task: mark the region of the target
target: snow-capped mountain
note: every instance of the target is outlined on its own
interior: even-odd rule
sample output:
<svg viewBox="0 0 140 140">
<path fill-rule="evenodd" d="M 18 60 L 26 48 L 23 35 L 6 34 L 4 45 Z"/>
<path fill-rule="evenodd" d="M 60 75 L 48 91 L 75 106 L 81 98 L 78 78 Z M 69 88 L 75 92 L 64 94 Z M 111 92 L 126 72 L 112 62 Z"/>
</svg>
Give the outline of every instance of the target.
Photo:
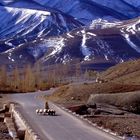
<svg viewBox="0 0 140 140">
<path fill-rule="evenodd" d="M 76 19 L 77 20 L 83 23 L 90 23 L 92 20 L 100 18 L 110 20 L 118 20 L 134 18 L 135 17 L 140 16 L 140 1 L 138 0 L 114 0 L 116 1 L 110 0 L 29 0 L 22 0 L 18 1 L 14 0 L 1 0 L 0 3 L 1 5 L 5 5 L 11 7 L 23 8 L 38 9 L 49 9 L 57 11 L 60 11 L 65 14 L 70 15 Z"/>
<path fill-rule="evenodd" d="M 21 1 L 13 0 L 0 0 L 0 64 L 17 65 L 21 65 L 29 63 L 33 64 L 39 61 L 43 64 L 65 63 L 72 60 L 76 59 L 80 59 L 82 62 L 87 61 L 101 62 L 118 63 L 131 59 L 140 58 L 140 48 L 139 50 L 140 42 L 140 18 L 137 16 L 140 16 L 140 0 L 117 0 L 113 1 L 109 0 L 29 0 L 19 0 Z"/>
<path fill-rule="evenodd" d="M 44 37 L 29 43 L 25 45 L 18 46 L 16 49 L 12 49 L 5 52 L 5 53 L 1 54 L 0 59 L 8 64 L 13 64 L 17 63 L 24 64 L 28 59 L 28 62 L 33 63 L 39 60 L 43 64 L 66 63 L 72 60 L 76 59 L 80 59 L 82 62 L 87 61 L 91 61 L 95 63 L 101 62 L 112 63 L 120 63 L 131 59 L 135 59 L 140 57 L 140 18 L 136 18 L 138 19 L 123 22 L 107 23 L 106 21 L 102 21 L 94 23 L 88 27 L 83 27 L 64 34 L 60 36 L 52 37 Z M 101 29 L 95 28 L 96 26 L 100 26 L 100 24 L 103 25 Z"/>
<path fill-rule="evenodd" d="M 59 35 L 69 31 L 73 29 L 82 25 L 82 24 L 75 20 L 71 17 L 65 15 L 61 13 L 44 11 L 38 10 L 28 9 L 22 8 L 18 8 L 4 7 L 0 6 L 0 44 L 1 44 L 0 48 L 0 52 L 7 50 L 7 49 L 15 47 L 22 44 L 33 40 L 42 36 L 50 36 Z"/>
<path fill-rule="evenodd" d="M 54 1 L 48 0 L 33 0 L 36 2 L 44 6 L 57 9 L 58 10 L 68 14 L 74 17 L 81 22 L 86 23 L 92 22 L 91 21 L 91 20 L 99 18 L 111 20 L 114 19 L 128 19 L 140 16 L 140 1 L 138 0 L 52 0 Z M 65 3 L 67 4 L 64 4 Z"/>
</svg>

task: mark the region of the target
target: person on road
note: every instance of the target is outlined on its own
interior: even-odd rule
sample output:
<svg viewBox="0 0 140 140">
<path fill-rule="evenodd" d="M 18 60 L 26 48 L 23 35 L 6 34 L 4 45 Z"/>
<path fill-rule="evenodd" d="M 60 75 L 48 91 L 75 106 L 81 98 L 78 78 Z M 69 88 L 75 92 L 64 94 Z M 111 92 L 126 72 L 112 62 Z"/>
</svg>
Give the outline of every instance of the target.
<svg viewBox="0 0 140 140">
<path fill-rule="evenodd" d="M 45 109 L 49 109 L 48 101 L 46 101 L 45 104 Z"/>
</svg>

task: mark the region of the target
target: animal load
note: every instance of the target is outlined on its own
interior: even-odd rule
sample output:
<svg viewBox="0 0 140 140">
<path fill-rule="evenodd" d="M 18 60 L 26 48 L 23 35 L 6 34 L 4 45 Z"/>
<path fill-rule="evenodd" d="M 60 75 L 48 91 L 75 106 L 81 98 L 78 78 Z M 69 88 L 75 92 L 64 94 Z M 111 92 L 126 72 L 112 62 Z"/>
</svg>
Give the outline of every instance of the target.
<svg viewBox="0 0 140 140">
<path fill-rule="evenodd" d="M 55 110 L 51 109 L 36 109 L 36 114 L 43 115 L 49 115 L 54 116 L 56 112 Z"/>
</svg>

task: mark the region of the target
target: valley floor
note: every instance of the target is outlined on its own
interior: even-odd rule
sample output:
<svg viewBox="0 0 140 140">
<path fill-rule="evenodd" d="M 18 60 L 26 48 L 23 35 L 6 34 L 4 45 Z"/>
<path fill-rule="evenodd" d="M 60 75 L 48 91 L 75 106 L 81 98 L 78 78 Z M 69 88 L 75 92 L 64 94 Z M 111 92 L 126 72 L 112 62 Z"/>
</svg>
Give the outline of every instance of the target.
<svg viewBox="0 0 140 140">
<path fill-rule="evenodd" d="M 98 124 L 96 125 L 104 128 L 105 129 L 111 130 L 110 131 L 118 134 L 118 135 L 127 137 L 128 139 L 133 137 L 134 139 L 132 140 L 139 140 L 140 138 L 140 115 L 137 115 L 132 113 L 126 112 L 127 113 L 122 115 L 106 114 L 102 114 L 102 113 L 98 115 L 84 115 L 84 117 L 96 124 Z M 77 103 L 71 102 L 73 103 L 70 103 L 66 104 L 68 103 L 60 104 L 63 106 L 70 109 L 74 107 L 75 106 L 79 106 L 84 104 L 80 103 Z"/>
<path fill-rule="evenodd" d="M 132 137 L 136 139 L 140 139 L 140 125 L 139 120 L 140 122 L 140 116 L 130 116 L 124 115 L 125 116 L 120 115 L 122 116 L 106 115 L 102 116 L 98 116 L 98 117 L 87 118 L 90 120 L 94 123 L 95 123 L 99 126 L 101 126 L 106 129 L 110 129 L 111 131 L 116 132 L 120 135 L 122 136 L 125 135 L 128 137 Z"/>
<path fill-rule="evenodd" d="M 55 102 L 75 112 L 82 106 L 87 104 L 87 100 L 90 94 L 95 94 L 102 95 L 103 92 L 105 96 L 107 93 L 118 95 L 119 92 L 122 96 L 125 92 L 129 91 L 133 91 L 135 92 L 130 92 L 130 94 L 137 93 L 139 93 L 139 91 L 140 86 L 125 86 L 117 84 L 106 83 L 100 84 L 93 83 L 87 84 L 83 83 L 85 84 L 80 84 L 75 86 L 73 85 L 62 87 L 55 91 L 51 96 L 47 97 L 44 97 Z M 130 138 L 134 136 L 134 140 L 136 140 L 140 139 L 140 122 L 139 124 L 140 119 L 140 115 L 135 114 L 131 112 L 123 110 L 114 106 L 107 105 L 106 107 L 102 104 L 96 108 L 102 110 L 101 113 L 93 115 L 84 114 L 85 117 L 94 123 L 95 123 L 99 126 L 101 126 L 106 129 L 108 129 L 122 136 L 126 136 Z M 136 93 L 135 90 L 138 90 Z M 110 113 L 105 113 L 108 112 Z"/>
<path fill-rule="evenodd" d="M 0 113 L 0 140 L 12 140 L 11 136 L 9 134 L 8 129 L 6 125 L 3 121 L 4 117 L 4 113 Z M 3 104 L 5 103 L 5 100 L 1 98 L 0 99 L 0 109 L 3 108 Z"/>
<path fill-rule="evenodd" d="M 135 140 L 139 140 L 140 138 L 140 115 L 138 115 L 128 112 L 126 112 L 126 114 L 119 115 L 109 114 L 104 114 L 100 113 L 99 115 L 84 115 L 84 117 L 96 124 L 98 124 L 96 125 L 105 128 L 103 129 L 108 129 L 112 132 L 116 133 L 121 136 L 124 136 L 129 138 L 133 137 L 134 139 Z M 73 103 L 70 103 L 66 104 L 68 103 L 60 104 L 63 106 L 72 110 L 73 112 L 73 109 L 71 109 L 75 106 L 79 106 L 83 104 L 81 103 L 75 103 L 74 105 L 74 101 Z M 109 110 L 111 109 L 110 107 Z M 114 111 L 115 113 L 115 108 Z M 118 111 L 117 109 L 116 111 Z"/>
</svg>

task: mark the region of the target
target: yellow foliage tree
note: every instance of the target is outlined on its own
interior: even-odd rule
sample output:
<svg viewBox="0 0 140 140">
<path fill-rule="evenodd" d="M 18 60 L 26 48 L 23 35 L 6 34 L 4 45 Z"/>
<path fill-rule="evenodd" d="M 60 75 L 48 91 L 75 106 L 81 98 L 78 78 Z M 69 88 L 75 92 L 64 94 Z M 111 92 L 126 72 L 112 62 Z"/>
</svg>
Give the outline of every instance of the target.
<svg viewBox="0 0 140 140">
<path fill-rule="evenodd" d="M 33 73 L 30 65 L 26 65 L 28 66 L 25 68 L 24 78 L 23 85 L 23 89 L 25 92 L 30 91 L 34 91 L 35 89 L 35 77 L 34 73 Z"/>
</svg>

